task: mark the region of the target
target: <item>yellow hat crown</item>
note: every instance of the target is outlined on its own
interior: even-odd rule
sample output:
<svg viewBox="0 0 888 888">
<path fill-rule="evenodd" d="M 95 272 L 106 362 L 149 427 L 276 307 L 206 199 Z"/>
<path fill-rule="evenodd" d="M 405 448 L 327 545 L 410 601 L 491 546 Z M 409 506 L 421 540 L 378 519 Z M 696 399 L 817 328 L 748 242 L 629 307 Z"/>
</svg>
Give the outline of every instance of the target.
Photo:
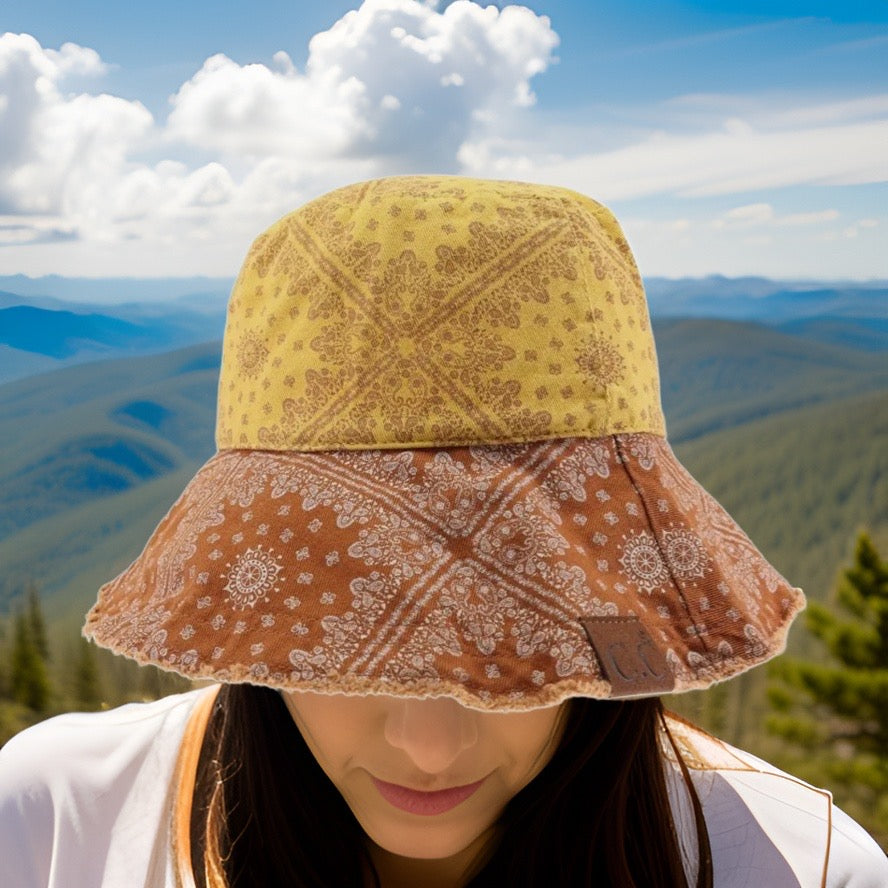
<svg viewBox="0 0 888 888">
<path fill-rule="evenodd" d="M 230 299 L 220 383 L 217 440 L 220 449 L 317 450 L 460 446 L 640 432 L 664 433 L 655 354 L 643 288 L 632 256 L 613 214 L 595 201 L 565 189 L 508 182 L 421 176 L 377 180 L 339 189 L 282 218 L 253 243 Z"/>
</svg>

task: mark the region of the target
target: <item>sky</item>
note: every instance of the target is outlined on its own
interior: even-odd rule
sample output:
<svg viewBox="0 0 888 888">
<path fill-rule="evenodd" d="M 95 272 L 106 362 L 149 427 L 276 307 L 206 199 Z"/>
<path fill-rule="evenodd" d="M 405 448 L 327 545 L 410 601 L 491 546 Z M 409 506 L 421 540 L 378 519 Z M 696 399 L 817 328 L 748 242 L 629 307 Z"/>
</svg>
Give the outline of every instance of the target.
<svg viewBox="0 0 888 888">
<path fill-rule="evenodd" d="M 531 0 L 528 6 L 409 0 L 175 1 L 131 5 L 90 0 L 1 0 L 0 16 L 0 274 L 101 277 L 234 276 L 253 237 L 286 212 L 331 188 L 377 176 L 419 172 L 491 177 L 564 185 L 599 199 L 617 213 L 645 276 L 761 275 L 785 280 L 888 280 L 888 2 L 698 2 L 670 0 Z"/>
</svg>

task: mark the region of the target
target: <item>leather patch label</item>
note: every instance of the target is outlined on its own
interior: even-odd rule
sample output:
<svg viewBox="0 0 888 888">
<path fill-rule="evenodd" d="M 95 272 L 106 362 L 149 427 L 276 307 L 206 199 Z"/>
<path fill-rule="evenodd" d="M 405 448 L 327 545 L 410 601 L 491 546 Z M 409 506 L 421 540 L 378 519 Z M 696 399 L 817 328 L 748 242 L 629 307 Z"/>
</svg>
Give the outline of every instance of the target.
<svg viewBox="0 0 888 888">
<path fill-rule="evenodd" d="M 638 617 L 581 617 L 580 621 L 584 628 L 596 655 L 604 678 L 612 684 L 613 697 L 652 695 L 671 691 L 675 683 L 674 676 L 663 653 L 654 644 Z"/>
</svg>

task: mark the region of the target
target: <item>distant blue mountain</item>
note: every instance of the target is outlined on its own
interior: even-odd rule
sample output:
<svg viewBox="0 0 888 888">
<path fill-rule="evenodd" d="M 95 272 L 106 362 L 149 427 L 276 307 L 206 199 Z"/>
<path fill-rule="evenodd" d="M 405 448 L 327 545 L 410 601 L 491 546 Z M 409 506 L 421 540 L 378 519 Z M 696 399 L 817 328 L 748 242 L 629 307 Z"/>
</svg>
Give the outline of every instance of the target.
<svg viewBox="0 0 888 888">
<path fill-rule="evenodd" d="M 0 290 L 0 383 L 78 363 L 105 358 L 154 353 L 221 339 L 224 326 L 225 300 L 221 295 L 193 296 L 193 302 L 186 299 L 167 302 L 129 303 L 120 305 L 68 302 L 51 297 L 24 297 L 15 293 Z"/>
<path fill-rule="evenodd" d="M 15 294 L 33 304 L 41 304 L 46 300 L 56 303 L 61 300 L 109 307 L 132 302 L 161 302 L 192 306 L 226 300 L 233 281 L 229 278 L 192 277 L 184 278 L 71 278 L 57 275 L 50 275 L 34 278 L 19 274 L 0 276 L 0 290 Z"/>
<path fill-rule="evenodd" d="M 68 358 L 85 349 L 96 351 L 118 350 L 147 351 L 164 347 L 174 338 L 170 329 L 163 324 L 139 325 L 107 315 L 95 314 L 78 314 L 62 310 L 50 310 L 23 305 L 0 309 L 0 343 L 21 350 L 60 359 Z"/>
<path fill-rule="evenodd" d="M 197 278 L 155 279 L 81 279 L 52 276 L 34 279 L 20 275 L 0 277 L 0 383 L 75 363 L 163 351 L 222 339 L 225 305 L 231 282 L 225 279 Z M 763 324 L 804 339 L 870 351 L 888 350 L 888 281 L 819 283 L 815 282 L 781 282 L 758 277 L 732 278 L 715 276 L 690 279 L 649 278 L 645 282 L 653 318 L 700 318 L 747 321 Z"/>
<path fill-rule="evenodd" d="M 769 324 L 780 324 L 805 319 L 826 317 L 888 320 L 888 280 L 859 283 L 840 282 L 827 285 L 814 282 L 781 282 L 760 278 L 728 278 L 712 276 L 698 279 L 678 279 L 650 278 L 645 283 L 652 315 L 659 317 L 707 317 L 731 320 L 746 320 Z"/>
<path fill-rule="evenodd" d="M 818 317 L 796 319 L 773 325 L 776 329 L 788 334 L 829 344 L 847 346 L 866 351 L 888 351 L 888 318 L 864 318 Z"/>
</svg>

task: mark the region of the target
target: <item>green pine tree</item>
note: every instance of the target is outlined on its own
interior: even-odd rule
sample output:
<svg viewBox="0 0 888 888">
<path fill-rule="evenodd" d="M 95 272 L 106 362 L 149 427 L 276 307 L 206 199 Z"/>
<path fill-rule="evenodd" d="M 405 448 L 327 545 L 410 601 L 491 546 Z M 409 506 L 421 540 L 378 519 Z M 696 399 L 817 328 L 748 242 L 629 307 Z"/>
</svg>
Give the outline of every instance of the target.
<svg viewBox="0 0 888 888">
<path fill-rule="evenodd" d="M 811 767 L 824 777 L 840 803 L 850 804 L 856 816 L 881 838 L 888 839 L 888 563 L 881 558 L 868 535 L 863 532 L 857 541 L 853 565 L 842 573 L 834 608 L 812 603 L 807 611 L 806 624 L 811 633 L 824 644 L 830 656 L 817 662 L 785 658 L 772 664 L 771 675 L 779 680 L 769 688 L 769 700 L 774 711 L 768 720 L 768 729 L 804 752 Z"/>
<path fill-rule="evenodd" d="M 46 710 L 50 696 L 50 685 L 46 667 L 31 632 L 30 620 L 25 613 L 20 612 L 15 619 L 14 633 L 11 656 L 10 673 L 10 684 L 13 699 L 35 711 L 42 712 Z"/>
<path fill-rule="evenodd" d="M 45 621 L 42 610 L 38 587 L 33 582 L 28 584 L 27 595 L 27 613 L 31 637 L 40 655 L 45 662 L 50 659 Z"/>
<path fill-rule="evenodd" d="M 94 648 L 85 638 L 79 638 L 78 655 L 75 674 L 75 689 L 76 699 L 80 707 L 86 710 L 95 710 L 101 707 L 102 695 Z"/>
<path fill-rule="evenodd" d="M 0 699 L 8 699 L 11 695 L 11 690 L 9 686 L 9 678 L 7 670 L 7 661 L 8 653 L 7 649 L 8 621 L 3 619 L 0 623 Z"/>
</svg>

